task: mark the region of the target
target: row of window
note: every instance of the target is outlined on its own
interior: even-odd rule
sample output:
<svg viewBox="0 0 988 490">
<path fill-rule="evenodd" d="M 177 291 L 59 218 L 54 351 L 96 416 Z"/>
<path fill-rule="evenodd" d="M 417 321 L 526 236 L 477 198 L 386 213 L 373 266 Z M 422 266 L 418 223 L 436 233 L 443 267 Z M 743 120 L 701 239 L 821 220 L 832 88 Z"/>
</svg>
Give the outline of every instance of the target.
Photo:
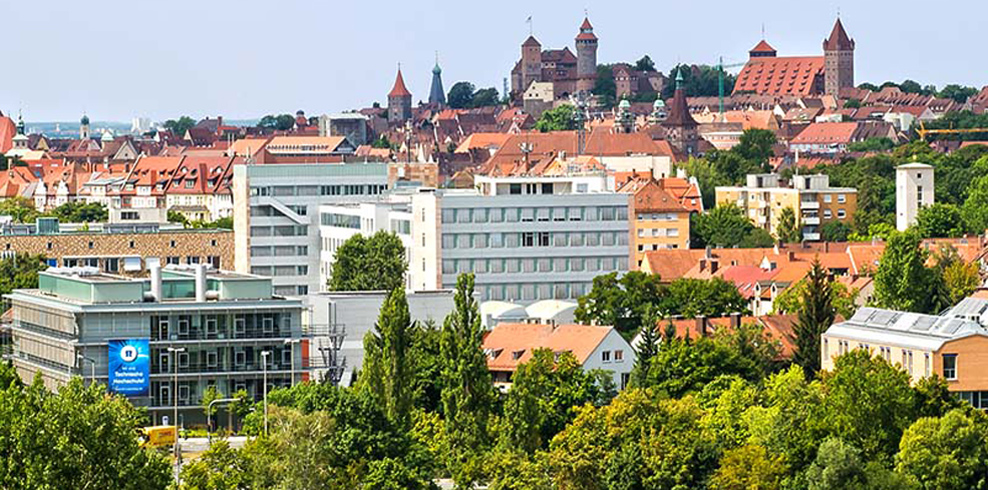
<svg viewBox="0 0 988 490">
<path fill-rule="evenodd" d="M 280 286 L 274 286 L 274 294 L 278 296 L 304 296 L 308 294 L 308 285 L 282 285 Z"/>
<path fill-rule="evenodd" d="M 304 225 L 281 225 L 279 226 L 251 226 L 250 231 L 252 237 L 279 237 L 306 236 L 308 233 L 308 227 Z"/>
<path fill-rule="evenodd" d="M 278 197 L 295 196 L 339 196 L 362 195 L 375 195 L 383 193 L 387 188 L 387 184 L 341 184 L 337 185 L 316 185 L 294 186 L 263 186 L 251 187 L 250 192 L 251 196 L 274 196 Z"/>
<path fill-rule="evenodd" d="M 655 221 L 674 221 L 678 219 L 677 213 L 637 213 L 636 217 L 638 221 L 650 220 Z"/>
<path fill-rule="evenodd" d="M 477 288 L 482 294 L 482 300 L 507 301 L 533 301 L 553 299 L 565 300 L 578 298 L 586 294 L 590 290 L 591 283 L 541 283 L 537 284 L 517 284 L 493 285 Z"/>
<path fill-rule="evenodd" d="M 218 338 L 251 338 L 267 338 L 288 336 L 291 331 L 292 315 L 280 313 L 245 313 L 232 315 L 156 315 L 150 317 L 151 340 L 184 340 Z"/>
<path fill-rule="evenodd" d="M 274 256 L 278 257 L 293 256 L 308 256 L 308 246 L 302 245 L 286 245 L 282 246 L 251 246 L 251 257 L 265 257 Z"/>
<path fill-rule="evenodd" d="M 326 226 L 354 229 L 361 230 L 361 220 L 360 216 L 334 213 L 321 213 L 320 220 L 321 225 Z"/>
<path fill-rule="evenodd" d="M 567 272 L 602 271 L 607 272 L 628 270 L 628 256 L 618 257 L 565 258 L 513 259 L 446 259 L 442 261 L 442 273 L 447 274 L 474 273 L 520 273 L 551 272 L 560 273 Z"/>
<path fill-rule="evenodd" d="M 141 257 L 82 257 L 80 258 L 63 258 L 60 264 L 64 267 L 95 267 L 104 272 L 114 274 L 122 272 L 139 272 L 144 270 Z M 208 264 L 214 269 L 219 270 L 221 265 L 220 256 L 185 256 L 184 263 L 190 265 L 202 263 Z M 165 256 L 163 265 L 178 265 L 183 263 L 183 258 L 179 256 Z M 161 263 L 161 259 L 154 257 L 147 257 L 144 261 L 148 268 L 153 262 Z M 47 259 L 47 266 L 58 266 L 58 259 Z"/>
<path fill-rule="evenodd" d="M 890 363 L 897 363 L 907 370 L 911 376 L 914 372 L 914 366 L 913 351 L 906 349 L 900 349 L 899 356 L 894 356 L 892 347 L 878 346 L 878 356 Z M 943 354 L 943 378 L 950 380 L 957 380 L 956 354 Z M 837 340 L 837 355 L 844 355 L 852 350 L 851 343 L 846 340 Z M 929 353 L 924 353 L 924 376 L 931 376 L 931 359 Z M 825 359 L 830 357 L 829 339 L 823 338 L 823 350 Z M 867 350 L 869 353 L 873 353 L 872 346 L 866 343 L 856 343 L 855 348 Z"/>
<path fill-rule="evenodd" d="M 571 246 L 575 247 L 590 246 L 627 246 L 629 239 L 627 233 L 621 232 L 523 232 L 519 233 L 446 233 L 442 235 L 442 246 L 443 250 L 464 249 L 539 247 L 564 247 Z"/>
<path fill-rule="evenodd" d="M 664 237 L 675 238 L 679 237 L 679 228 L 638 228 L 638 237 L 642 238 L 649 237 Z"/>
<path fill-rule="evenodd" d="M 442 209 L 441 218 L 443 224 L 458 223 L 488 223 L 511 222 L 556 221 L 624 221 L 628 219 L 628 208 L 624 206 L 602 206 L 598 207 L 563 207 L 515 208 L 462 208 Z"/>
<path fill-rule="evenodd" d="M 608 363 L 613 362 L 618 363 L 623 362 L 623 350 L 616 350 L 612 351 L 601 351 L 601 361 L 604 363 Z"/>
<path fill-rule="evenodd" d="M 251 266 L 251 273 L 257 275 L 272 277 L 299 276 L 304 276 L 308 275 L 308 265 L 278 265 L 276 266 Z"/>
</svg>

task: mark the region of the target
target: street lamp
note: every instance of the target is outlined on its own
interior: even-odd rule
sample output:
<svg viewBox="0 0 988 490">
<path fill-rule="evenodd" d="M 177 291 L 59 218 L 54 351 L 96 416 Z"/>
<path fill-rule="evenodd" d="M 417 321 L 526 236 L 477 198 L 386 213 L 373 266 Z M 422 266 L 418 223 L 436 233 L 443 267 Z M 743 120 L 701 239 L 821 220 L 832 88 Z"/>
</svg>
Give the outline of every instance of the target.
<svg viewBox="0 0 988 490">
<path fill-rule="evenodd" d="M 206 410 L 207 418 L 207 434 L 210 445 L 211 445 L 211 414 L 213 405 L 219 403 L 230 403 L 235 402 L 241 400 L 238 398 L 222 398 L 211 401 L 208 405 Z"/>
<path fill-rule="evenodd" d="M 179 473 L 180 467 L 180 453 L 178 431 L 178 371 L 177 354 L 187 351 L 184 347 L 180 348 L 168 347 L 167 350 L 171 355 L 173 365 L 174 381 L 174 390 L 172 394 L 174 402 L 174 419 L 173 423 L 175 427 L 176 440 L 175 441 L 174 449 L 176 464 L 176 477 Z"/>
<path fill-rule="evenodd" d="M 266 437 L 268 434 L 268 415 L 267 392 L 267 359 L 271 352 L 272 351 L 261 351 L 263 375 L 263 397 L 264 419 L 264 431 Z"/>
<path fill-rule="evenodd" d="M 301 343 L 301 339 L 285 339 L 284 342 L 285 345 L 289 346 L 290 352 L 290 368 L 291 382 L 291 386 L 294 386 L 295 382 L 294 381 L 294 344 Z"/>
<path fill-rule="evenodd" d="M 96 361 L 83 355 L 82 353 L 77 353 L 77 358 L 80 363 L 80 369 L 82 369 L 83 362 L 91 362 L 91 368 L 90 387 L 95 381 L 95 377 Z"/>
</svg>

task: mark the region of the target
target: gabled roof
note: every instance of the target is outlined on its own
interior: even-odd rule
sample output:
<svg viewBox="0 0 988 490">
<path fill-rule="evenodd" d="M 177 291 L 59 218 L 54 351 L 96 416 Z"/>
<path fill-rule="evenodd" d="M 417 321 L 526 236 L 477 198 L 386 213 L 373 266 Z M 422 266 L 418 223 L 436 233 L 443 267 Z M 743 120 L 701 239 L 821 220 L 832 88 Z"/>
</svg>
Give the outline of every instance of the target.
<svg viewBox="0 0 988 490">
<path fill-rule="evenodd" d="M 763 39 L 753 48 L 748 53 L 771 53 L 774 55 L 777 51 Z"/>
<path fill-rule="evenodd" d="M 829 38 L 824 41 L 824 50 L 831 51 L 842 51 L 853 50 L 855 46 L 854 40 L 850 39 L 845 30 L 839 17 L 836 21 Z"/>
<path fill-rule="evenodd" d="M 230 157 L 205 157 L 187 156 L 181 161 L 168 186 L 168 194 L 189 194 L 202 195 L 229 192 L 228 181 L 232 175 L 230 171 L 234 158 Z"/>
<path fill-rule="evenodd" d="M 852 122 L 824 122 L 820 123 L 812 123 L 798 135 L 790 141 L 793 144 L 827 144 L 846 143 L 851 142 L 854 134 L 858 127 L 858 123 Z"/>
<path fill-rule="evenodd" d="M 412 95 L 408 90 L 405 85 L 401 71 L 399 67 L 393 87 L 388 95 L 389 98 L 396 97 L 411 97 Z"/>
<path fill-rule="evenodd" d="M 530 35 L 522 44 L 522 47 L 541 47 L 541 44 L 534 38 L 535 37 Z"/>
<path fill-rule="evenodd" d="M 661 187 L 659 183 L 651 179 L 640 181 L 638 185 L 629 185 L 636 181 L 628 182 L 617 191 L 624 192 L 632 191 L 634 194 L 633 198 L 634 206 L 636 212 L 675 213 L 684 213 L 688 212 L 679 199 Z"/>
<path fill-rule="evenodd" d="M 811 56 L 809 57 L 756 57 L 749 60 L 738 75 L 734 86 L 733 93 L 752 92 L 759 94 L 792 95 L 809 95 L 815 93 L 816 89 L 817 77 L 822 76 L 824 68 L 824 56 Z"/>
<path fill-rule="evenodd" d="M 488 366 L 490 370 L 513 371 L 521 364 L 531 359 L 533 351 L 540 348 L 547 348 L 555 353 L 570 351 L 581 365 L 585 363 L 593 352 L 614 328 L 609 326 L 559 325 L 512 323 L 500 323 L 487 333 L 483 341 L 483 348 L 488 354 Z"/>
</svg>

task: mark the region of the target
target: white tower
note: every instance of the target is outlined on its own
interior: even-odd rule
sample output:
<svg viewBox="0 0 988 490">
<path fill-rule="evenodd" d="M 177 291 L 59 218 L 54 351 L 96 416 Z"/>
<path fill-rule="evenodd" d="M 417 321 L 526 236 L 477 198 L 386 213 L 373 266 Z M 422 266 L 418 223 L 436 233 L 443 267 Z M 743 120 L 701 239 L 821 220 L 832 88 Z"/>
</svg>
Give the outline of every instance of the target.
<svg viewBox="0 0 988 490">
<path fill-rule="evenodd" d="M 916 223 L 918 212 L 920 208 L 934 204 L 934 168 L 930 165 L 919 163 L 910 163 L 896 167 L 896 227 L 899 231 L 903 231 Z"/>
</svg>

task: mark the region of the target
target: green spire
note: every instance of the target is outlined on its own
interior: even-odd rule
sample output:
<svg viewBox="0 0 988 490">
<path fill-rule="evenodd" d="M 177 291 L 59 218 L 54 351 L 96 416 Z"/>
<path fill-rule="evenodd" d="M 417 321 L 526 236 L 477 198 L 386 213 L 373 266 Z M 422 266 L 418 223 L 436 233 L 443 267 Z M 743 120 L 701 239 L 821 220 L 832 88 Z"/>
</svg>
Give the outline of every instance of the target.
<svg viewBox="0 0 988 490">
<path fill-rule="evenodd" d="M 682 89 L 683 83 L 683 75 L 682 73 L 683 69 L 681 66 L 677 71 L 677 75 L 675 79 L 676 84 L 676 88 L 677 90 Z"/>
</svg>

